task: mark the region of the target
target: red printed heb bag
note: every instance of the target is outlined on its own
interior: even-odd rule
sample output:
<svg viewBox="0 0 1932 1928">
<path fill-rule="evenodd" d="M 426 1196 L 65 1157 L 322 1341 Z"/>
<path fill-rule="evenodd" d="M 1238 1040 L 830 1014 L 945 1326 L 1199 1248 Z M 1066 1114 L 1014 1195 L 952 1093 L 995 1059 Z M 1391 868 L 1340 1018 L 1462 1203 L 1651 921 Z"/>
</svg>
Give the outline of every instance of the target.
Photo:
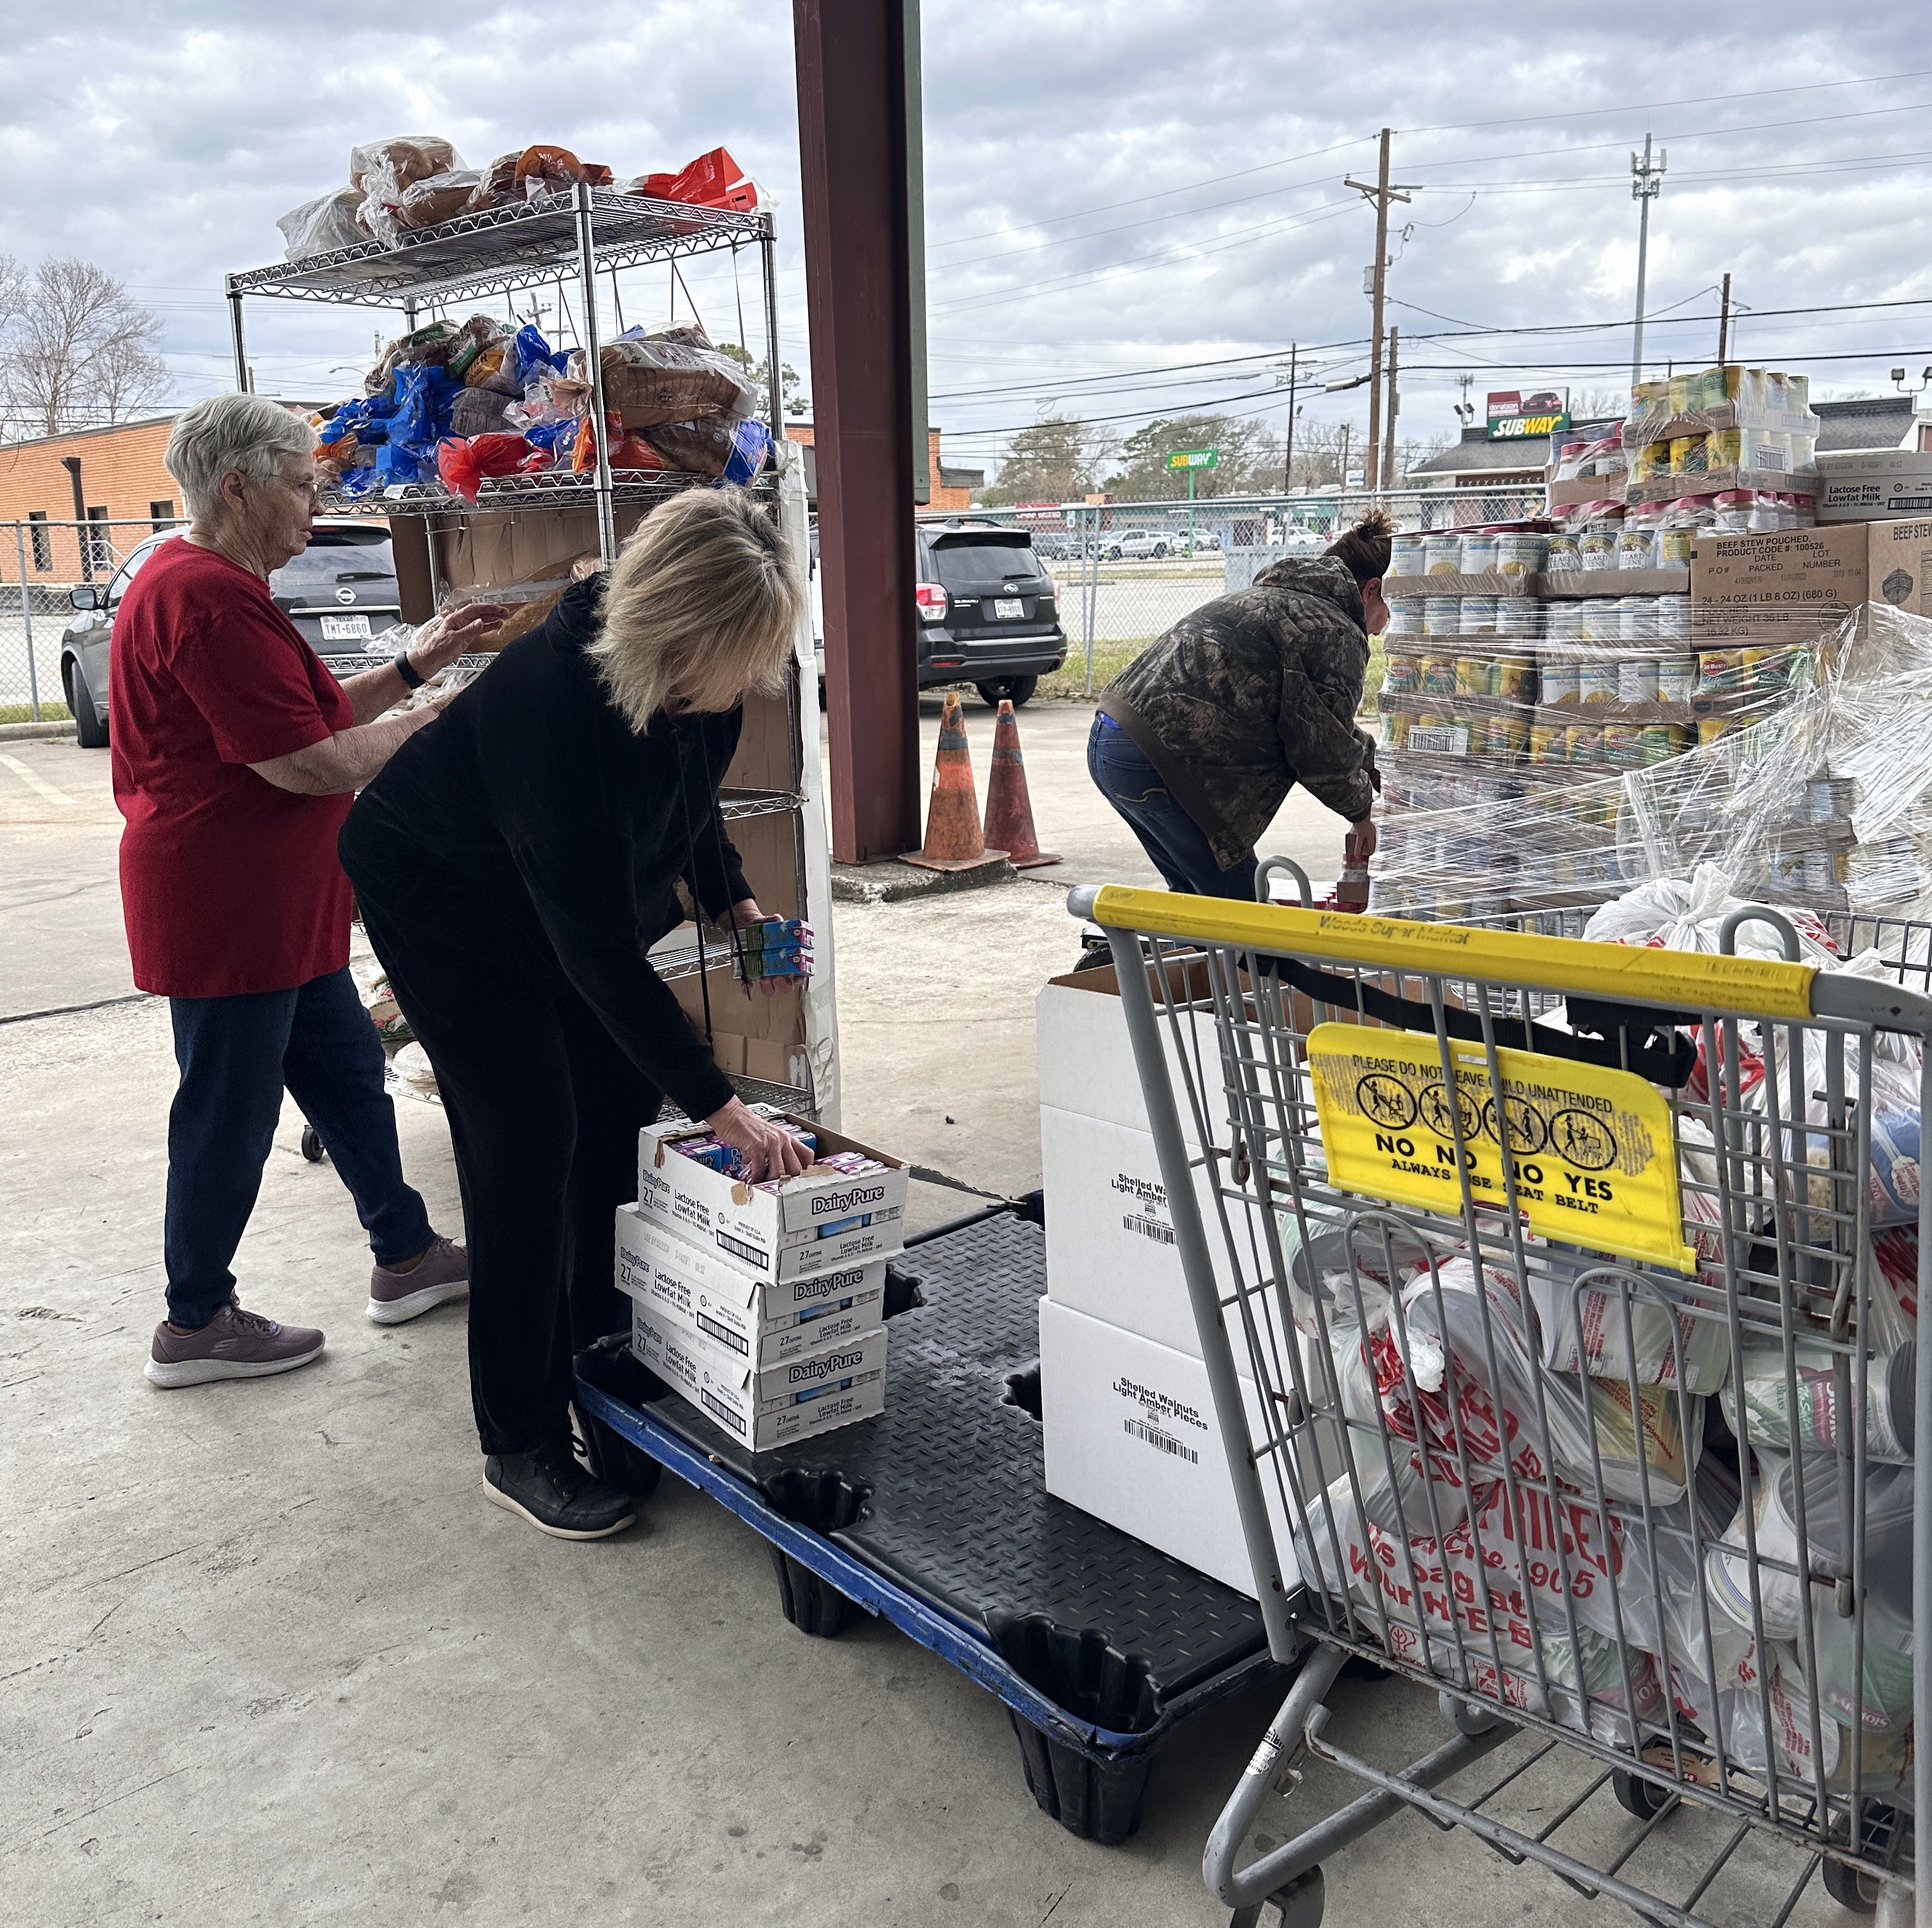
<svg viewBox="0 0 1932 1928">
<path fill-rule="evenodd" d="M 1684 1497 L 1701 1443 L 1701 1401 L 1693 1399 L 1692 1425 L 1686 1426 L 1673 1389 L 1620 1383 L 1577 1380 L 1540 1369 L 1528 1335 L 1528 1320 L 1512 1275 L 1486 1266 L 1479 1295 L 1474 1266 L 1456 1258 L 1416 1277 L 1401 1293 L 1400 1330 L 1394 1317 L 1369 1336 L 1370 1356 L 1390 1431 L 1417 1447 L 1412 1460 L 1436 1480 L 1460 1485 L 1466 1461 L 1472 1482 L 1500 1478 L 1507 1467 L 1519 1479 L 1540 1482 L 1552 1473 L 1580 1488 L 1589 1488 L 1598 1469 L 1609 1497 L 1667 1505 Z"/>
</svg>

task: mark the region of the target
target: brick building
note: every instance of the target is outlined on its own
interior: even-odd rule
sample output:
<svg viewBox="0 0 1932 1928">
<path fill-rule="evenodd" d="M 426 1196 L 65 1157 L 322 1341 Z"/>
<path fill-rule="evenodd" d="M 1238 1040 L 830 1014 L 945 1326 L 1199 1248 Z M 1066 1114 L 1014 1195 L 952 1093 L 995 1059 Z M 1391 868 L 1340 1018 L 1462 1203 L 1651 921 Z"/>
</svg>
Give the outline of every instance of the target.
<svg viewBox="0 0 1932 1928">
<path fill-rule="evenodd" d="M 161 459 L 176 417 L 172 413 L 133 422 L 0 445 L 0 522 L 70 524 L 76 520 L 74 480 L 63 458 L 78 460 L 81 508 L 87 521 L 109 525 L 95 544 L 97 562 L 124 553 L 146 529 L 166 527 L 179 518 L 178 489 Z M 78 575 L 79 548 L 72 529 L 56 527 L 32 535 L 28 557 L 29 572 L 51 582 L 72 581 Z"/>
<path fill-rule="evenodd" d="M 933 512 L 961 512 L 970 508 L 974 493 L 985 486 L 984 470 L 946 466 L 941 460 L 941 430 L 935 426 L 928 428 L 928 471 L 931 479 L 931 500 L 927 506 Z M 808 499 L 815 506 L 817 501 L 814 449 L 815 430 L 812 422 L 788 422 L 784 431 L 786 438 L 804 449 Z"/>
</svg>

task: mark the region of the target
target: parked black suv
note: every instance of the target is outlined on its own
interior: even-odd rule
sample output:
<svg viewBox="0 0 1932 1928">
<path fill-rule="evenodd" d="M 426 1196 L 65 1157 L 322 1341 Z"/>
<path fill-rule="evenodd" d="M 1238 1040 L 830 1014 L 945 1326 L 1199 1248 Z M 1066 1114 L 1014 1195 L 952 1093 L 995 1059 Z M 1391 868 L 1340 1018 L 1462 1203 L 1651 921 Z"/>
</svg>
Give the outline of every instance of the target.
<svg viewBox="0 0 1932 1928">
<path fill-rule="evenodd" d="M 990 705 L 1006 698 L 1022 704 L 1033 695 L 1040 677 L 1058 669 L 1066 659 L 1068 641 L 1058 620 L 1054 582 L 1036 557 L 1028 532 L 1002 525 L 958 519 L 919 526 L 916 643 L 919 685 L 922 689 L 970 682 Z"/>
<path fill-rule="evenodd" d="M 338 677 L 346 677 L 388 661 L 394 652 L 380 647 L 380 636 L 401 620 L 389 530 L 382 522 L 343 522 L 320 524 L 311 532 L 309 548 L 272 575 L 269 586 L 278 604 Z M 163 543 L 178 539 L 179 531 L 166 531 L 148 538 L 133 549 L 106 583 L 81 584 L 69 592 L 76 615 L 63 634 L 60 675 L 81 747 L 103 747 L 108 743 L 108 671 L 113 615 L 134 575 Z"/>
</svg>

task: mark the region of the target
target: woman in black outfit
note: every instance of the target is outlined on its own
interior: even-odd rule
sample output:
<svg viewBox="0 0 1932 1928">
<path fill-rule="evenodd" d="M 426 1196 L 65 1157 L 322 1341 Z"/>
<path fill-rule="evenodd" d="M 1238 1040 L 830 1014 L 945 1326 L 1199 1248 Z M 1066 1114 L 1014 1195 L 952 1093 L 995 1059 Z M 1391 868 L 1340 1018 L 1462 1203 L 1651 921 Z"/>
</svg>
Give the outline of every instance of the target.
<svg viewBox="0 0 1932 1928">
<path fill-rule="evenodd" d="M 489 1498 L 560 1538 L 602 1538 L 632 1523 L 632 1499 L 587 1478 L 571 1455 L 567 1413 L 572 1349 L 624 1323 L 613 1279 L 614 1211 L 635 1195 L 638 1128 L 656 1116 L 664 1092 L 748 1156 L 757 1178 L 802 1170 L 810 1155 L 745 1107 L 644 952 L 682 919 L 673 885 L 681 877 L 710 917 L 742 926 L 760 916 L 717 811 L 717 791 L 737 743 L 743 695 L 781 683 L 803 593 L 774 519 L 737 490 L 692 491 L 655 510 L 625 545 L 610 574 L 572 586 L 554 611 L 406 743 L 358 799 L 338 845 L 369 935 L 404 1012 L 431 1060 L 449 1120 L 468 1231 L 470 1380 Z"/>
</svg>

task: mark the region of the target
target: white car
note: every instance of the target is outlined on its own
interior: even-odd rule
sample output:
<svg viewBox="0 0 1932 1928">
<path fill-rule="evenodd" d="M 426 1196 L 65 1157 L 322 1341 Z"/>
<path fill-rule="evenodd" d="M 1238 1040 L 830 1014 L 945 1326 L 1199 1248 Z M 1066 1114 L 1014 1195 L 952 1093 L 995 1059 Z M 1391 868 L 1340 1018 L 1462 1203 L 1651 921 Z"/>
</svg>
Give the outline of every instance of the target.
<svg viewBox="0 0 1932 1928">
<path fill-rule="evenodd" d="M 1166 533 L 1139 529 L 1104 539 L 1102 550 L 1102 559 L 1157 559 L 1168 557 L 1174 546 Z"/>
</svg>

